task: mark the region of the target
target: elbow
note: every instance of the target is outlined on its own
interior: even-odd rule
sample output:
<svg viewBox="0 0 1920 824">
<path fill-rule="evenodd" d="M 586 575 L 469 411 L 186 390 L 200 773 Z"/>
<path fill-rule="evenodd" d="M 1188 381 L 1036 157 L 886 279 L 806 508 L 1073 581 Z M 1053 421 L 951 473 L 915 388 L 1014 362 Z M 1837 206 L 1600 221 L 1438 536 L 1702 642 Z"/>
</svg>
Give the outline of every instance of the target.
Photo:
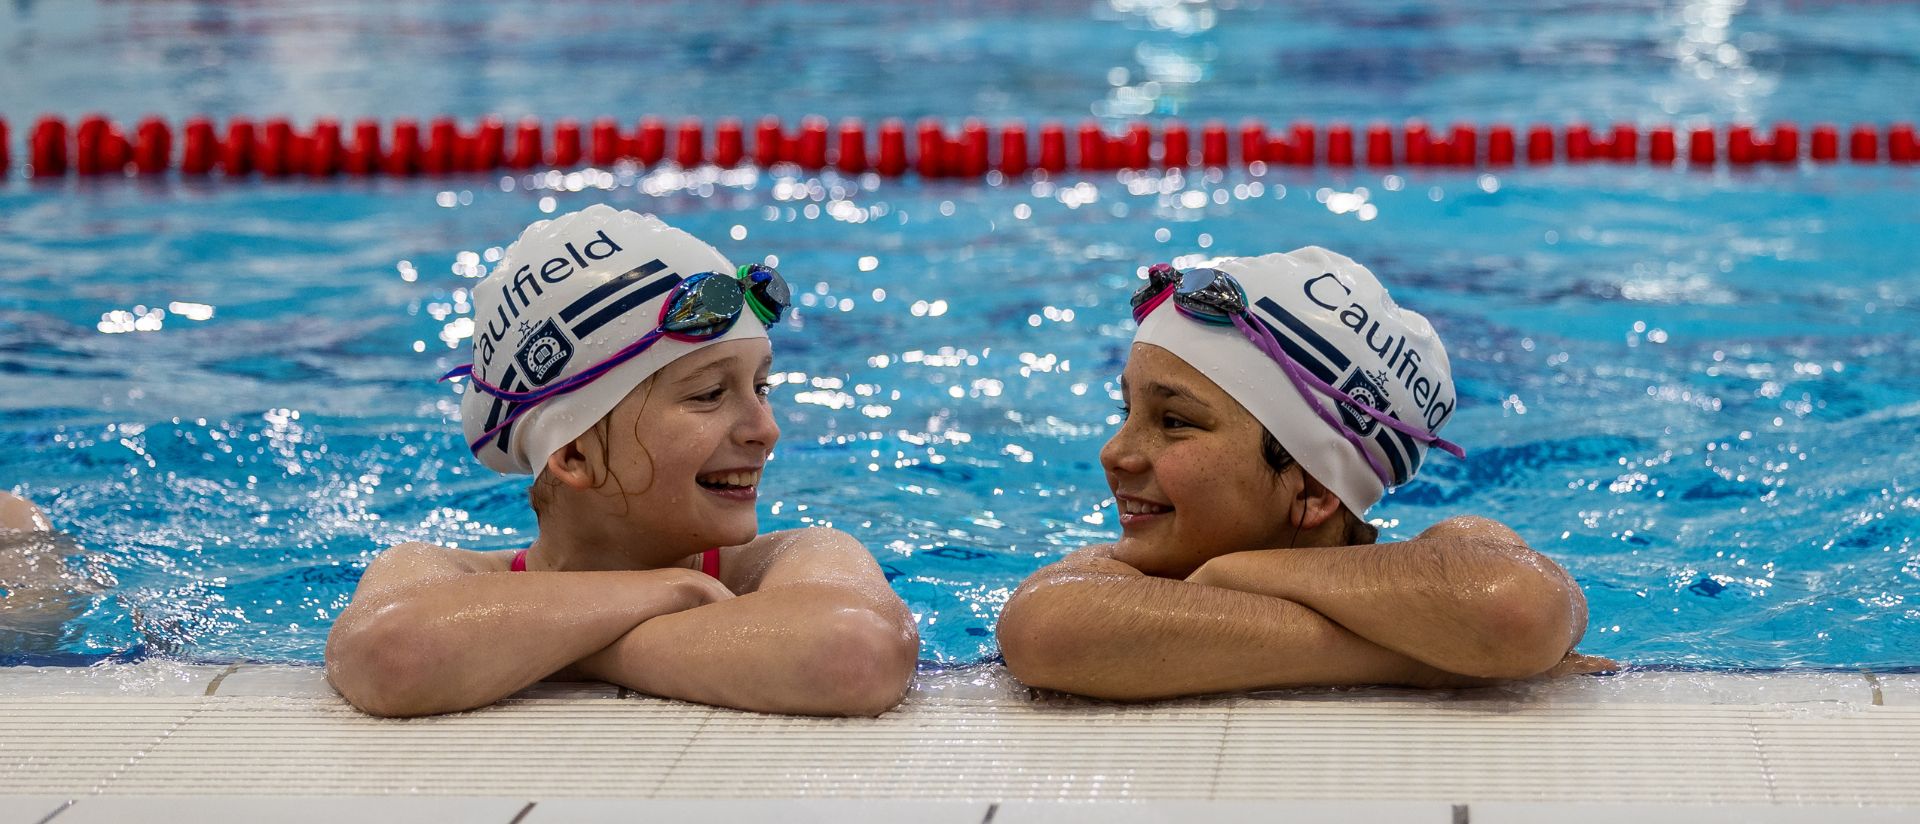
<svg viewBox="0 0 1920 824">
<path fill-rule="evenodd" d="M 996 637 L 1005 666 L 1013 677 L 1027 686 L 1051 689 L 1069 689 L 1062 682 L 1062 675 L 1075 669 L 1070 662 L 1074 645 L 1060 642 L 1060 636 L 1051 625 L 1050 614 L 1042 596 L 1024 588 L 1013 596 L 1003 610 L 996 628 Z"/>
<path fill-rule="evenodd" d="M 875 717 L 897 706 L 905 697 L 918 663 L 918 634 L 903 604 L 894 604 L 884 609 L 851 608 L 838 611 L 820 623 L 820 632 L 803 665 L 807 700 L 797 711 L 810 715 Z"/>
<path fill-rule="evenodd" d="M 1026 686 L 1116 701 L 1141 700 L 1159 696 L 1123 688 L 1120 679 L 1113 683 L 1099 675 L 1110 670 L 1096 659 L 1094 647 L 1066 615 L 1059 601 L 1061 583 L 1016 592 L 1004 609 L 997 627 L 997 637 L 1004 663 L 1012 676 Z"/>
<path fill-rule="evenodd" d="M 1558 586 L 1514 584 L 1494 589 L 1479 606 L 1478 620 L 1484 639 L 1481 660 L 1458 672 L 1470 676 L 1499 679 L 1524 679 L 1546 672 L 1559 663 L 1574 644 L 1574 627 L 1578 606 L 1572 602 L 1579 597 Z"/>
<path fill-rule="evenodd" d="M 337 626 L 330 635 L 325 655 L 327 679 L 352 706 L 369 715 L 388 718 L 418 717 L 469 708 L 448 703 L 445 683 L 432 663 L 441 657 L 430 641 L 396 628 L 400 622 L 378 613 L 363 620 Z"/>
</svg>

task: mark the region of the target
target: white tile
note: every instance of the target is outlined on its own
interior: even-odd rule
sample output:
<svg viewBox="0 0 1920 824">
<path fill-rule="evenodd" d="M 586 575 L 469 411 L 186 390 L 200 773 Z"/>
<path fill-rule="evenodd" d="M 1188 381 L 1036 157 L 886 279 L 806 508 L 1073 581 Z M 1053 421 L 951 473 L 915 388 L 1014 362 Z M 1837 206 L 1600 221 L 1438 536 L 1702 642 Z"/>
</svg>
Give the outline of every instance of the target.
<svg viewBox="0 0 1920 824">
<path fill-rule="evenodd" d="M 1557 824 L 1618 824 L 1623 821 L 1638 824 L 1805 824 L 1812 821 L 1821 824 L 1909 824 L 1920 819 L 1920 808 L 1905 807 L 1799 806 L 1729 805 L 1723 806 L 1696 805 L 1507 803 L 1485 802 L 1470 805 L 1470 821 L 1474 824 L 1537 824 L 1542 821 Z"/>
<path fill-rule="evenodd" d="M 323 798 L 199 796 L 144 797 L 130 796 L 94 796 L 85 798 L 55 819 L 60 824 L 119 824 L 136 821 L 146 824 L 317 824 L 415 824 L 426 821 L 466 824 L 509 824 L 529 802 L 520 799 L 410 796 L 340 796 Z"/>
<path fill-rule="evenodd" d="M 540 801 L 519 824 L 642 824 L 646 822 L 709 822 L 731 824 L 842 824 L 846 822 L 920 824 L 980 824 L 990 808 L 989 803 L 894 800 L 810 799 L 731 800 L 657 800 L 569 799 Z M 726 788 L 715 788 L 716 793 L 724 793 Z"/>
<path fill-rule="evenodd" d="M 51 796 L 26 796 L 0 795 L 0 824 L 37 824 L 55 811 L 71 802 L 69 797 Z"/>
<path fill-rule="evenodd" d="M 1879 684 L 1883 705 L 1893 707 L 1920 707 L 1920 673 L 1904 673 L 1900 674 L 1877 674 L 1873 677 Z"/>
<path fill-rule="evenodd" d="M 1315 801 L 1255 802 L 1158 801 L 1133 803 L 1017 802 L 1001 803 L 992 824 L 1188 824 L 1192 822 L 1216 822 L 1226 824 L 1449 824 L 1454 820 L 1451 804 L 1433 802 Z"/>
<path fill-rule="evenodd" d="M 223 697 L 273 697 L 328 698 L 337 697 L 337 693 L 327 681 L 323 667 L 314 666 L 258 665 L 243 665 L 220 680 L 214 694 Z"/>
<path fill-rule="evenodd" d="M 220 665 L 201 665 L 152 659 L 133 664 L 115 664 L 105 663 L 84 667 L 0 667 L 0 696 L 45 696 L 62 695 L 174 697 L 203 695 L 208 684 L 228 667 Z"/>
</svg>

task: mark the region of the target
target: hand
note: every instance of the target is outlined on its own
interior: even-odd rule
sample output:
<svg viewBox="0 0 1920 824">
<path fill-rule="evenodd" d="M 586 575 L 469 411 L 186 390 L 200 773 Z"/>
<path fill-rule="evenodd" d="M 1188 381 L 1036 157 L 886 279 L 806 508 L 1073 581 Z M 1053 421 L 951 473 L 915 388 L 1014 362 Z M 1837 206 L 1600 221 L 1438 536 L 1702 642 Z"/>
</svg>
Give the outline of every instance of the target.
<svg viewBox="0 0 1920 824">
<path fill-rule="evenodd" d="M 1209 586 L 1224 587 L 1224 576 L 1220 572 L 1220 565 L 1214 563 L 1214 559 L 1209 559 L 1183 580 L 1187 582 Z"/>
<path fill-rule="evenodd" d="M 1623 666 L 1612 660 L 1597 656 L 1592 656 L 1570 651 L 1559 664 L 1541 675 L 1546 678 L 1619 671 Z"/>
<path fill-rule="evenodd" d="M 670 611 L 682 611 L 734 598 L 735 594 L 726 588 L 719 580 L 701 572 L 677 568 L 655 570 L 655 572 L 666 577 L 681 600 L 678 609 Z"/>
<path fill-rule="evenodd" d="M 737 597 L 718 580 L 701 572 L 680 568 L 664 568 L 650 571 L 649 576 L 659 579 L 666 593 L 667 608 L 661 610 L 652 617 L 689 610 Z M 584 679 L 614 681 L 613 673 L 617 672 L 618 641 L 565 667 L 549 679 Z"/>
</svg>

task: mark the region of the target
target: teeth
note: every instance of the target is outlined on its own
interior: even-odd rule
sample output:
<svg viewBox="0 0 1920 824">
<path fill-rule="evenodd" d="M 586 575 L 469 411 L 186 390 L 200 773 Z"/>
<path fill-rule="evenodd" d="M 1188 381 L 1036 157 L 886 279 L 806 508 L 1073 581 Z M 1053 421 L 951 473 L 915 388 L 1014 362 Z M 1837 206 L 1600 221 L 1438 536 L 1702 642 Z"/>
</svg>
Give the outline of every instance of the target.
<svg viewBox="0 0 1920 824">
<path fill-rule="evenodd" d="M 750 487 L 757 486 L 761 476 L 761 470 L 746 470 L 715 473 L 699 476 L 696 480 L 703 485 L 716 486 L 743 487 Z"/>
<path fill-rule="evenodd" d="M 1117 499 L 1118 509 L 1123 514 L 1156 514 L 1171 511 L 1171 507 L 1141 501 L 1125 499 Z"/>
</svg>

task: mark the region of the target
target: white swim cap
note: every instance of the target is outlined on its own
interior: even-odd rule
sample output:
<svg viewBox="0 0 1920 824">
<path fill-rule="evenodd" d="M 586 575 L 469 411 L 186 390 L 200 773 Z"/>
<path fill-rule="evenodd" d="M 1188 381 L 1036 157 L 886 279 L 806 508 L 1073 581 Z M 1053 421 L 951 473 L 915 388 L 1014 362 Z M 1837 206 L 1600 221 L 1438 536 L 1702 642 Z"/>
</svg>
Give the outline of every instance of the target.
<svg viewBox="0 0 1920 824">
<path fill-rule="evenodd" d="M 580 211 L 530 225 L 510 247 L 489 276 L 473 289 L 474 323 L 472 372 L 477 378 L 509 392 L 535 391 L 598 366 L 657 327 L 666 301 L 676 283 L 697 273 L 714 272 L 733 275 L 733 265 L 713 247 L 653 217 L 597 204 Z M 483 464 L 505 474 L 536 474 L 551 454 L 593 426 L 644 380 L 679 357 L 718 342 L 767 337 L 765 326 L 746 315 L 716 338 L 692 342 L 667 336 L 578 389 L 542 400 L 488 440 L 482 440 L 521 406 L 470 386 L 462 399 L 461 417 L 466 438 Z"/>
<path fill-rule="evenodd" d="M 1231 275 L 1246 291 L 1250 310 L 1301 372 L 1425 434 L 1437 433 L 1453 413 L 1457 401 L 1446 351 L 1426 317 L 1398 306 L 1372 272 L 1346 257 L 1315 246 L 1288 253 L 1216 260 L 1208 266 Z M 1194 366 L 1246 408 L 1308 473 L 1332 490 L 1354 514 L 1363 514 L 1382 497 L 1387 486 L 1405 484 L 1418 470 L 1429 448 L 1424 439 L 1399 432 L 1337 398 L 1294 379 L 1234 325 L 1212 325 L 1183 317 L 1170 300 L 1150 309 L 1133 340 L 1162 347 Z M 1337 419 L 1348 432 L 1327 423 Z"/>
</svg>

